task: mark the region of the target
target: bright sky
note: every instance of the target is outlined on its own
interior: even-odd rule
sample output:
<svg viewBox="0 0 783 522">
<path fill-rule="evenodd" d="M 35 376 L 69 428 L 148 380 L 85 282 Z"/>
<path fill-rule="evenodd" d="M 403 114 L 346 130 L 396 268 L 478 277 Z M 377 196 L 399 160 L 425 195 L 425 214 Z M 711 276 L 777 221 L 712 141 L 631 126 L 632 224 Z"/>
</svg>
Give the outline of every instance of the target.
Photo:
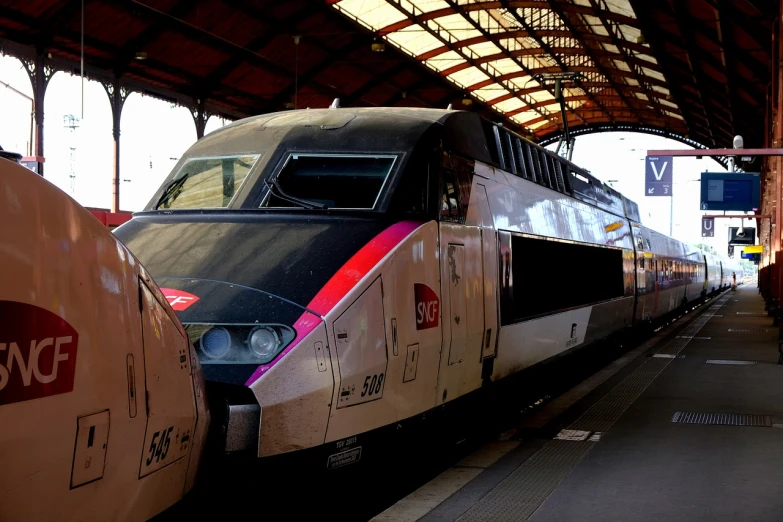
<svg viewBox="0 0 783 522">
<path fill-rule="evenodd" d="M 81 78 L 58 72 L 50 81 L 45 99 L 45 177 L 85 206 L 110 208 L 113 152 L 111 110 L 108 96 L 99 82 L 85 81 L 83 119 L 81 112 Z M 195 125 L 188 109 L 134 93 L 125 102 L 121 123 L 121 209 L 135 211 L 143 207 L 182 154 L 196 139 Z M 582 136 L 576 139 L 573 161 L 639 204 L 643 223 L 663 233 L 669 234 L 671 198 L 644 196 L 644 158 L 648 149 L 686 149 L 690 147 L 670 139 L 638 133 L 612 132 Z M 701 171 L 725 172 L 724 168 L 712 159 L 678 158 L 674 160 L 673 236 L 686 242 L 711 244 L 720 252 L 726 252 L 728 226 L 739 226 L 740 220 L 717 219 L 715 238 L 700 238 L 699 179 Z M 28 154 L 31 119 L 31 102 L 0 83 L 0 107 L 4 121 L 0 128 L 0 144 L 4 149 Z M 32 89 L 26 72 L 18 60 L 0 55 L 0 80 L 31 97 Z M 63 125 L 66 114 L 80 117 L 80 127 L 71 131 Z M 226 124 L 223 120 L 212 116 L 207 123 L 206 133 Z"/>
<path fill-rule="evenodd" d="M 85 81 L 83 119 L 82 113 L 80 77 L 58 72 L 51 79 L 47 88 L 44 106 L 44 131 L 45 177 L 86 207 L 110 208 L 112 199 L 113 147 L 111 105 L 103 87 L 99 82 Z M 121 117 L 120 186 L 120 209 L 138 211 L 145 205 L 184 151 L 196 140 L 195 126 L 190 110 L 134 92 L 126 100 Z M 28 155 L 31 120 L 31 102 L 0 83 L 0 109 L 3 123 L 0 127 L 0 144 L 4 149 Z M 0 56 L 0 80 L 32 98 L 32 88 L 27 73 L 18 60 L 7 56 Z M 78 116 L 80 127 L 71 131 L 63 124 L 65 115 Z M 207 121 L 206 133 L 226 124 L 221 118 L 212 117 Z"/>
</svg>

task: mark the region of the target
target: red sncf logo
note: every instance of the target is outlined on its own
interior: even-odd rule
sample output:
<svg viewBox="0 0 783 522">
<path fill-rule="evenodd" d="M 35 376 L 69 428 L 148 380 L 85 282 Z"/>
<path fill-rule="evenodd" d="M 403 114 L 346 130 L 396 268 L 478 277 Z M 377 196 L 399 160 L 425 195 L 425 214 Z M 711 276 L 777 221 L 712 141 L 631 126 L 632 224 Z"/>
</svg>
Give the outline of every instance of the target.
<svg viewBox="0 0 783 522">
<path fill-rule="evenodd" d="M 427 284 L 415 283 L 414 288 L 416 308 L 416 329 L 419 330 L 432 328 L 439 326 L 439 317 L 440 313 L 438 296 Z"/>
<path fill-rule="evenodd" d="M 178 311 L 183 311 L 200 299 L 198 297 L 185 291 L 168 288 L 160 288 L 161 292 L 163 293 L 173 310 Z"/>
<path fill-rule="evenodd" d="M 11 301 L 0 301 L 0 315 L 3 321 L 3 327 L 0 333 L 0 405 L 25 401 L 73 391 L 77 356 L 78 334 L 64 319 L 45 309 L 29 304 Z"/>
</svg>

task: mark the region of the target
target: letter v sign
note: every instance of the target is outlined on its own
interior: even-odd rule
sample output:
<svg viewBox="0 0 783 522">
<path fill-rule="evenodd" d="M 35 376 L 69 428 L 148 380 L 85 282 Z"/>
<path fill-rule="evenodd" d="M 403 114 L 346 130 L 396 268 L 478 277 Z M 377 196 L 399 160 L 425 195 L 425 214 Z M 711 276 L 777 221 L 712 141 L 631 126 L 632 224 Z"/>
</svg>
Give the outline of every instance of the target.
<svg viewBox="0 0 783 522">
<path fill-rule="evenodd" d="M 668 162 L 663 162 L 659 173 L 658 166 L 654 161 L 650 161 L 650 165 L 653 171 L 656 181 L 661 181 L 662 177 L 664 174 L 668 165 Z"/>
</svg>

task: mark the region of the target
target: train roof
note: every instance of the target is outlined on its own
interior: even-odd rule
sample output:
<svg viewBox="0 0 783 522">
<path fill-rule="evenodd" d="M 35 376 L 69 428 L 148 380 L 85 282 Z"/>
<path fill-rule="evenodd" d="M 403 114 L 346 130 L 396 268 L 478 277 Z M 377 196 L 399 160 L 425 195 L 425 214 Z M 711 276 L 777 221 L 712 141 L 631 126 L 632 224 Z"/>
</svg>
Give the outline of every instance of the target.
<svg viewBox="0 0 783 522">
<path fill-rule="evenodd" d="M 226 148 L 247 150 L 270 149 L 282 141 L 285 137 L 305 133 L 317 143 L 319 130 L 328 133 L 340 143 L 369 150 L 398 150 L 402 147 L 414 145 L 433 126 L 442 127 L 444 148 L 487 163 L 492 162 L 486 141 L 483 136 L 480 117 L 473 113 L 462 111 L 416 108 L 394 108 L 374 107 L 366 108 L 309 109 L 271 113 L 243 119 L 210 133 L 192 147 L 189 152 L 198 155 L 217 155 L 227 153 Z"/>
<path fill-rule="evenodd" d="M 552 169 L 546 180 L 539 178 L 533 181 L 636 222 L 641 222 L 637 204 L 568 160 L 506 129 L 502 125 L 490 122 L 471 112 L 445 109 L 390 107 L 306 109 L 273 113 L 242 119 L 207 135 L 188 151 L 189 156 L 215 156 L 225 154 L 274 149 L 284 140 L 296 141 L 297 136 L 317 145 L 322 135 L 318 131 L 329 132 L 329 148 L 344 142 L 347 148 L 378 151 L 411 149 L 434 125 L 442 129 L 441 138 L 444 149 L 495 166 L 513 174 L 519 175 L 509 163 L 510 158 L 504 157 L 501 141 L 508 134 L 526 150 L 535 151 L 542 169 Z"/>
</svg>

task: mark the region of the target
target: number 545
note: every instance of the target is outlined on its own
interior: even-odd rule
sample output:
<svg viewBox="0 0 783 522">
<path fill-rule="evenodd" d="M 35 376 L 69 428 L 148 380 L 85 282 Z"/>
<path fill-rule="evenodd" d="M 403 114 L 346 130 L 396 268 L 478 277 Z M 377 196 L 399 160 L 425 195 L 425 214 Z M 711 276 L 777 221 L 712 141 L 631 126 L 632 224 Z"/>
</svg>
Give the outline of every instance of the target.
<svg viewBox="0 0 783 522">
<path fill-rule="evenodd" d="M 170 445 L 170 435 L 173 430 L 174 426 L 172 426 L 162 431 L 156 431 L 153 435 L 149 451 L 149 456 L 146 461 L 146 465 L 149 466 L 153 461 L 158 462 L 162 459 L 166 458 Z"/>
</svg>

